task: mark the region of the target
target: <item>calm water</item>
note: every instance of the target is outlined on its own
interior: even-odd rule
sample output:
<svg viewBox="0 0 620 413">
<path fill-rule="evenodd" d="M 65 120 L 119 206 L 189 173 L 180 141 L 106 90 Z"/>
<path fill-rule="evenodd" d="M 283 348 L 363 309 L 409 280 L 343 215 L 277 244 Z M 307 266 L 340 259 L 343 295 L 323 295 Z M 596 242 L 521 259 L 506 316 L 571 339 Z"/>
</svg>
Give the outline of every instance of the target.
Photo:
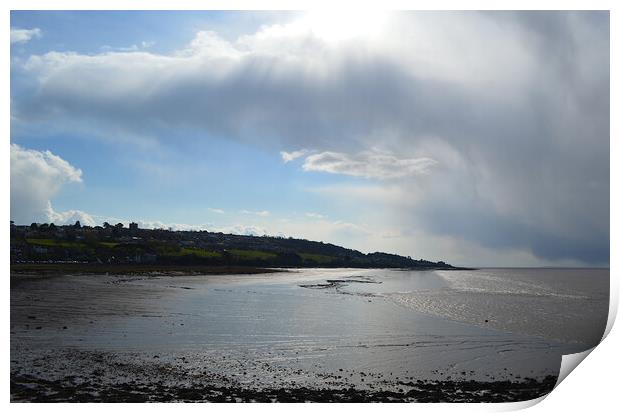
<svg viewBox="0 0 620 413">
<path fill-rule="evenodd" d="M 507 269 L 503 268 L 468 271 L 438 271 L 425 273 L 405 272 L 397 275 L 393 272 L 381 273 L 373 277 L 382 284 L 354 284 L 352 290 L 372 292 L 412 309 L 444 318 L 476 325 L 583 345 L 584 349 L 597 345 L 605 328 L 609 301 L 609 269 Z"/>
<path fill-rule="evenodd" d="M 518 377 L 538 377 L 559 372 L 561 355 L 583 350 L 595 344 L 603 333 L 607 316 L 609 289 L 609 270 L 507 269 L 489 269 L 474 271 L 411 271 L 336 269 L 312 269 L 280 274 L 144 278 L 88 276 L 64 277 L 34 282 L 11 291 L 12 348 L 72 348 L 107 351 L 148 357 L 157 354 L 163 360 L 183 354 L 188 362 L 220 369 L 228 375 L 248 370 L 255 381 L 268 383 L 277 376 L 265 373 L 265 365 L 300 382 L 319 382 L 324 374 L 354 371 L 372 373 L 376 384 L 385 376 L 429 378 L 462 377 L 489 380 Z M 44 324 L 44 329 L 20 329 L 34 309 L 38 309 L 36 321 Z M 362 381 L 365 376 L 357 375 L 350 379 Z"/>
</svg>

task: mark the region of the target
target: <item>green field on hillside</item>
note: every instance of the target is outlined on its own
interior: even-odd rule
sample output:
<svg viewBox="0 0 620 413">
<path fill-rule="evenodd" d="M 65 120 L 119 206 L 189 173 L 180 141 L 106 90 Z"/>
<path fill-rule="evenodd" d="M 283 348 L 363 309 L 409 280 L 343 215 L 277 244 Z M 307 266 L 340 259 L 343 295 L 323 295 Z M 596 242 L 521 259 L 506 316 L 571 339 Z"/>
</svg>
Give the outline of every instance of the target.
<svg viewBox="0 0 620 413">
<path fill-rule="evenodd" d="M 277 254 L 273 253 L 255 250 L 246 250 L 232 249 L 228 252 L 235 258 L 242 260 L 254 260 L 259 259 L 264 260 L 275 259 L 277 256 Z"/>
<path fill-rule="evenodd" d="M 75 248 L 83 248 L 86 246 L 83 244 L 78 242 L 64 241 L 57 240 L 51 239 L 43 239 L 27 238 L 26 241 L 28 244 L 41 246 L 48 247 L 52 247 Z"/>
<path fill-rule="evenodd" d="M 46 247 L 57 247 L 66 248 L 81 249 L 86 247 L 87 245 L 81 242 L 57 240 L 49 238 L 27 238 L 26 241 L 28 244 Z M 99 242 L 98 244 L 104 247 L 113 248 L 120 244 L 117 242 Z"/>
<path fill-rule="evenodd" d="M 171 250 L 168 250 L 161 253 L 165 256 L 169 256 L 176 257 L 193 255 L 198 257 L 205 258 L 217 258 L 221 257 L 221 253 L 197 248 L 185 248 L 185 247 L 175 251 Z"/>
<path fill-rule="evenodd" d="M 327 264 L 335 260 L 337 258 L 335 257 L 325 255 L 308 253 L 299 253 L 298 255 L 305 261 L 313 261 L 319 264 Z"/>
</svg>

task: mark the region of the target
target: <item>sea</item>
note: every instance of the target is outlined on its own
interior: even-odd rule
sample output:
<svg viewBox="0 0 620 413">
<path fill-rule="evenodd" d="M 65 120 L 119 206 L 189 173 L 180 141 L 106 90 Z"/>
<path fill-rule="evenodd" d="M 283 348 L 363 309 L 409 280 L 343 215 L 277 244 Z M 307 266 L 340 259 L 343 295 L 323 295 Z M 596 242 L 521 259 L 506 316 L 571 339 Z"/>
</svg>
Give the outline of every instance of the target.
<svg viewBox="0 0 620 413">
<path fill-rule="evenodd" d="M 187 276 L 64 276 L 41 280 L 11 291 L 11 320 L 17 326 L 29 322 L 30 327 L 12 327 L 12 354 L 23 349 L 69 349 L 103 352 L 147 359 L 177 360 L 218 371 L 257 386 L 272 386 L 285 382 L 311 386 L 326 385 L 326 378 L 346 376 L 358 386 L 380 388 L 386 377 L 432 380 L 457 379 L 489 381 L 537 378 L 558 374 L 562 355 L 588 350 L 600 341 L 606 326 L 609 303 L 609 269 L 489 268 L 475 270 L 425 271 L 344 268 L 340 269 L 295 269 L 284 272 L 256 275 Z M 36 320 L 30 320 L 33 308 L 39 308 Z M 34 329 L 37 322 L 46 328 Z"/>
</svg>

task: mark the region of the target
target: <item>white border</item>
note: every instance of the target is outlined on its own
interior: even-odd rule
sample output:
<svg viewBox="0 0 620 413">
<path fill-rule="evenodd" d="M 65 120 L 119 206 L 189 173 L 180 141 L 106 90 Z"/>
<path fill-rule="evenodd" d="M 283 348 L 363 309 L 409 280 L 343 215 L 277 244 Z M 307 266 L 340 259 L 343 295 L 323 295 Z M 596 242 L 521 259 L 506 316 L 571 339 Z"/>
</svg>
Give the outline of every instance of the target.
<svg viewBox="0 0 620 413">
<path fill-rule="evenodd" d="M 536 405 L 532 410 L 549 409 L 556 411 L 582 411 L 586 409 L 597 411 L 617 405 L 615 375 L 619 360 L 615 349 L 620 349 L 618 332 L 610 330 L 616 315 L 618 306 L 618 283 L 616 271 L 611 271 L 610 316 L 606 331 L 607 339 L 588 356 L 588 361 L 584 363 L 547 397 L 545 401 Z M 73 10 L 200 10 L 204 9 L 245 10 L 295 10 L 313 8 L 333 8 L 334 4 L 326 0 L 269 0 L 261 1 L 235 0 L 213 0 L 209 1 L 187 0 L 166 1 L 130 0 L 93 0 L 89 1 L 71 0 L 46 1 L 42 0 L 6 0 L 1 3 L 4 10 L 2 17 L 3 73 L 4 91 L 10 90 L 10 42 L 9 38 L 10 10 L 45 10 L 50 9 Z M 611 114 L 617 106 L 618 84 L 613 74 L 618 73 L 617 52 L 619 46 L 617 24 L 618 2 L 606 0 L 578 1 L 574 0 L 554 1 L 550 0 L 494 1 L 486 0 L 464 1 L 410 1 L 400 0 L 364 1 L 342 0 L 337 3 L 338 8 L 364 8 L 434 10 L 554 10 L 559 9 L 582 10 L 610 10 L 611 26 Z M 483 405 L 478 404 L 464 405 L 412 405 L 408 404 L 392 405 L 295 405 L 295 410 L 315 409 L 369 411 L 376 408 L 396 410 L 422 409 L 426 411 L 498 411 L 513 410 L 531 406 L 534 402 Z M 5 142 L 2 148 L 2 169 L 3 201 L 0 205 L 6 223 L 10 215 L 9 191 L 10 179 L 10 160 L 8 146 L 10 131 L 10 96 L 8 92 L 1 101 Z M 10 303 L 9 272 L 9 237 L 6 229 L 1 237 L 0 253 L 5 267 L 3 291 L 5 307 L 2 326 L 6 338 L 3 344 L 5 368 L 9 368 L 9 307 Z M 111 407 L 106 405 L 81 405 L 77 404 L 35 405 L 10 404 L 10 408 L 16 410 L 44 409 L 54 411 L 76 411 L 85 409 L 106 411 Z M 611 211 L 619 211 L 618 194 L 618 168 L 615 163 L 618 159 L 618 144 L 615 139 L 611 139 Z M 251 410 L 288 411 L 291 406 L 279 404 L 275 405 L 217 405 L 218 411 Z M 161 404 L 157 405 L 114 405 L 115 410 L 152 409 L 158 410 L 206 408 L 202 405 L 180 405 Z M 617 235 L 618 221 L 612 213 L 610 218 L 611 230 L 611 267 L 615 269 L 616 257 L 613 250 L 618 246 Z M 9 372 L 5 370 L 1 378 L 7 404 L 9 400 Z M 617 137 L 617 122 L 611 117 L 611 137 Z"/>
</svg>

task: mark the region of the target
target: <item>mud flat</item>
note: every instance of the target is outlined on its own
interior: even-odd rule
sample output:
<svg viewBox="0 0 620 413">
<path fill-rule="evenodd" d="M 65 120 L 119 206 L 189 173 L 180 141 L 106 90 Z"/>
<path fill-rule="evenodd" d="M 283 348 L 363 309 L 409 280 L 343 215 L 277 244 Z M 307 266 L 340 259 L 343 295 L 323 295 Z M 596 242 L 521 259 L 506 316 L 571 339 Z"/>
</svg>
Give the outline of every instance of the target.
<svg viewBox="0 0 620 413">
<path fill-rule="evenodd" d="M 393 300 L 390 293 L 402 293 L 403 287 L 423 289 L 444 288 L 430 272 L 340 269 L 336 270 L 305 270 L 266 274 L 239 274 L 199 276 L 109 275 L 14 275 L 11 285 L 11 401 L 221 401 L 232 402 L 255 401 L 391 401 L 395 402 L 468 401 L 493 402 L 527 400 L 546 394 L 554 387 L 562 354 L 580 351 L 583 345 L 476 326 L 417 311 Z"/>
</svg>

